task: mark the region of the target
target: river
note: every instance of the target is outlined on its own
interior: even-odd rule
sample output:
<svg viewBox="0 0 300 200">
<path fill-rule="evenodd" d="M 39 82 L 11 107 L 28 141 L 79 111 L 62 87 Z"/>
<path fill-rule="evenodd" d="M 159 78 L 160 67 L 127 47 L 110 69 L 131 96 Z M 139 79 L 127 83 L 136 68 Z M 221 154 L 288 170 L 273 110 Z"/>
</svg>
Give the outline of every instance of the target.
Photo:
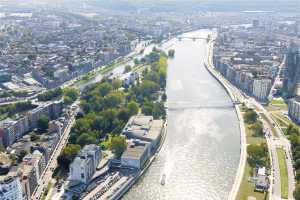
<svg viewBox="0 0 300 200">
<path fill-rule="evenodd" d="M 171 46 L 175 51 L 175 57 L 168 60 L 168 69 L 167 90 L 169 111 L 167 116 L 168 120 L 167 136 L 162 148 L 158 156 L 147 171 L 122 199 L 125 200 L 226 200 L 233 185 L 239 162 L 240 154 L 240 132 L 238 119 L 229 97 L 223 88 L 206 70 L 203 63 L 207 56 L 207 48 L 205 40 L 194 40 L 183 39 L 182 41 L 172 40 L 164 45 L 165 49 Z M 188 36 L 193 36 L 206 37 L 209 33 L 208 29 L 184 34 Z M 162 174 L 166 174 L 166 184 L 162 187 L 160 180 Z"/>
</svg>

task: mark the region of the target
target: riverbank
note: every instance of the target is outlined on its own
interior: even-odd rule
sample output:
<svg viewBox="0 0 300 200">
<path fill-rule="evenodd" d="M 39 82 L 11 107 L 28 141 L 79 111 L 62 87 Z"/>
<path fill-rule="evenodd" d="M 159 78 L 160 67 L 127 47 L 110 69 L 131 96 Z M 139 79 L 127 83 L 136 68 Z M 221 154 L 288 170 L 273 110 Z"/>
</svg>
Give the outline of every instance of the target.
<svg viewBox="0 0 300 200">
<path fill-rule="evenodd" d="M 115 191 L 114 195 L 110 198 L 108 199 L 111 200 L 118 200 L 122 198 L 130 189 L 132 187 L 133 187 L 136 182 L 141 178 L 151 165 L 156 158 L 160 151 L 164 143 L 166 137 L 167 131 L 167 121 L 166 121 L 163 128 L 162 133 L 161 139 L 158 147 L 155 153 L 149 160 L 146 164 L 144 168 L 133 177 L 129 179 L 120 187 L 118 191 Z"/>
<path fill-rule="evenodd" d="M 247 156 L 246 149 L 246 138 L 245 125 L 243 117 L 241 111 L 239 107 L 236 103 L 237 100 L 234 93 L 224 78 L 215 70 L 212 62 L 213 52 L 213 40 L 211 40 L 208 44 L 208 62 L 204 64 L 205 67 L 208 71 L 223 87 L 231 98 L 234 104 L 235 110 L 239 121 L 240 131 L 240 160 L 234 183 L 228 197 L 228 200 L 235 200 L 237 196 L 243 177 L 243 176 L 245 169 Z"/>
</svg>

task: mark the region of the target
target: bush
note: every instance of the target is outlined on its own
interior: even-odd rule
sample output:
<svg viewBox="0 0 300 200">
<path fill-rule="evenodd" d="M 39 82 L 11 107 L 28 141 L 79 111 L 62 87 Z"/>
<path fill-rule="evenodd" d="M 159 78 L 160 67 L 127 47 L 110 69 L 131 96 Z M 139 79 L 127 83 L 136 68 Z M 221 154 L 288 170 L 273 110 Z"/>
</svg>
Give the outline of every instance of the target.
<svg viewBox="0 0 300 200">
<path fill-rule="evenodd" d="M 263 136 L 264 134 L 263 129 L 263 125 L 261 121 L 257 121 L 252 125 L 250 126 L 252 127 L 250 127 L 252 131 L 254 136 L 259 137 Z"/>
<path fill-rule="evenodd" d="M 244 119 L 246 123 L 251 124 L 256 122 L 257 120 L 258 115 L 256 113 L 253 109 L 247 109 L 244 115 Z"/>
<path fill-rule="evenodd" d="M 298 184 L 295 189 L 294 193 L 293 193 L 295 200 L 300 200 L 300 184 Z"/>
</svg>

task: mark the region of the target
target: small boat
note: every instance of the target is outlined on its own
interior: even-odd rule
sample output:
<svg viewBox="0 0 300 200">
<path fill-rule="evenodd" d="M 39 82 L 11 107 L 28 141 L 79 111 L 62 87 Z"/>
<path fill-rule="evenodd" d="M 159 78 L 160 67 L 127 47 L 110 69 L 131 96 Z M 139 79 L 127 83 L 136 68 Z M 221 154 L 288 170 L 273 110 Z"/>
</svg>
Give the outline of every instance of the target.
<svg viewBox="0 0 300 200">
<path fill-rule="evenodd" d="M 161 185 L 165 185 L 166 180 L 164 179 L 166 179 L 166 175 L 164 173 L 161 178 L 161 182 L 160 180 Z"/>
</svg>

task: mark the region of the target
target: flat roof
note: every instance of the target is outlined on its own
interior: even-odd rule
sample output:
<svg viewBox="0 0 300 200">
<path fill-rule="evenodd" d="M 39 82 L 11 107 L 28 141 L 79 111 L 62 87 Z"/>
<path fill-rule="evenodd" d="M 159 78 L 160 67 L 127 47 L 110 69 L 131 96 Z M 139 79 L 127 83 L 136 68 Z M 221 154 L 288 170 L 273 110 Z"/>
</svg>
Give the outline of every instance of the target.
<svg viewBox="0 0 300 200">
<path fill-rule="evenodd" d="M 126 135 L 126 133 L 130 133 L 140 138 L 146 138 L 151 140 L 155 140 L 160 136 L 163 125 L 163 120 L 153 120 L 153 117 L 151 116 L 145 116 L 137 115 L 139 116 L 134 116 L 131 118 L 130 119 L 123 131 Z"/>
<path fill-rule="evenodd" d="M 122 155 L 122 158 L 139 159 L 141 158 L 141 157 L 147 149 L 147 144 L 143 145 L 141 145 L 131 146 L 129 145 Z"/>
</svg>

